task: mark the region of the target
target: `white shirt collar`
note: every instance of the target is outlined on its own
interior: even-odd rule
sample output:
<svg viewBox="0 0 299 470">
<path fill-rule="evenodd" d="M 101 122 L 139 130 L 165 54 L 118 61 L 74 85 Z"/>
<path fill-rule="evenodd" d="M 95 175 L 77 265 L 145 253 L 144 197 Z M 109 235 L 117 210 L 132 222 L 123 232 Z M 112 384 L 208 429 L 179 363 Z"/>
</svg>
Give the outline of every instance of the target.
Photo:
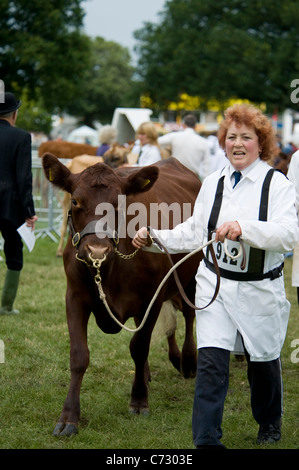
<svg viewBox="0 0 299 470">
<path fill-rule="evenodd" d="M 257 158 L 252 164 L 245 168 L 241 171 L 242 175 L 242 178 L 249 174 L 250 171 L 261 161 L 260 158 Z M 229 173 L 230 177 L 232 177 L 234 172 L 237 171 L 230 163 L 229 168 Z"/>
</svg>

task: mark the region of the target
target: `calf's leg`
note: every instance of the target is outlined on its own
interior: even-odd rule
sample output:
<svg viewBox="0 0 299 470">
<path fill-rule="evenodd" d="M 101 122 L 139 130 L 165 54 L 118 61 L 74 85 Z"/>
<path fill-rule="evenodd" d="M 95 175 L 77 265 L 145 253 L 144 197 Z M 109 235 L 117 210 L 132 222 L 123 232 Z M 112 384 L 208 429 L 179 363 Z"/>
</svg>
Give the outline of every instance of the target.
<svg viewBox="0 0 299 470">
<path fill-rule="evenodd" d="M 58 436 L 69 436 L 78 432 L 78 423 L 80 415 L 80 392 L 82 380 L 89 363 L 89 350 L 87 344 L 87 324 L 89 315 L 80 314 L 78 310 L 72 310 L 73 314 L 72 315 L 68 314 L 68 324 L 70 339 L 70 363 L 71 379 L 68 394 L 64 404 L 62 412 L 53 432 L 53 435 Z"/>
</svg>

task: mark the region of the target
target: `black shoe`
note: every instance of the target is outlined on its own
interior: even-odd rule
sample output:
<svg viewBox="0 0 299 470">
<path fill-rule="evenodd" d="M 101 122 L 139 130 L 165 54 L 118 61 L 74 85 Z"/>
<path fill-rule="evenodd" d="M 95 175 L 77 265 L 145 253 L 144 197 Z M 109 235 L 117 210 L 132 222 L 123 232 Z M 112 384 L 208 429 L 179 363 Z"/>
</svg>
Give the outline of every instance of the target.
<svg viewBox="0 0 299 470">
<path fill-rule="evenodd" d="M 281 438 L 281 424 L 279 423 L 275 423 L 277 424 L 262 425 L 261 424 L 258 432 L 257 441 L 258 444 L 264 444 L 273 443 L 279 441 Z"/>
</svg>

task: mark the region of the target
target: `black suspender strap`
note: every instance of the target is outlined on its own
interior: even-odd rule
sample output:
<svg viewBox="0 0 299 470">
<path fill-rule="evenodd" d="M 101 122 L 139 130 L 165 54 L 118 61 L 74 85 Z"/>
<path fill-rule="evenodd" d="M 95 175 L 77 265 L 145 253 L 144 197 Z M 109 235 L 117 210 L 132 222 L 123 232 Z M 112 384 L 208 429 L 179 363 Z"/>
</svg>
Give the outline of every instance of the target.
<svg viewBox="0 0 299 470">
<path fill-rule="evenodd" d="M 270 183 L 275 170 L 274 169 L 270 169 L 267 174 L 264 180 L 261 192 L 260 204 L 259 215 L 259 220 L 263 221 L 267 221 L 268 206 L 268 202 Z M 261 272 L 262 274 L 264 267 L 265 252 L 266 251 L 251 247 L 250 252 L 250 256 L 248 268 L 248 273 L 252 272 L 254 273 Z"/>
<path fill-rule="evenodd" d="M 215 198 L 208 224 L 208 238 L 210 241 L 211 235 L 211 233 L 216 227 L 217 222 L 222 202 L 223 191 L 224 181 L 225 176 L 223 176 L 219 179 L 215 195 Z"/>
<path fill-rule="evenodd" d="M 215 198 L 208 224 L 208 240 L 210 241 L 211 239 L 213 230 L 215 230 L 220 210 L 222 202 L 224 179 L 225 176 L 223 176 L 219 179 L 216 191 Z M 209 252 L 210 252 L 212 256 L 211 244 L 207 248 L 206 255 L 207 257 Z"/>
<path fill-rule="evenodd" d="M 268 201 L 269 189 L 271 180 L 275 169 L 270 169 L 267 174 L 264 181 L 261 193 L 260 209 L 259 214 L 259 220 L 264 221 L 268 220 L 267 219 Z"/>
</svg>

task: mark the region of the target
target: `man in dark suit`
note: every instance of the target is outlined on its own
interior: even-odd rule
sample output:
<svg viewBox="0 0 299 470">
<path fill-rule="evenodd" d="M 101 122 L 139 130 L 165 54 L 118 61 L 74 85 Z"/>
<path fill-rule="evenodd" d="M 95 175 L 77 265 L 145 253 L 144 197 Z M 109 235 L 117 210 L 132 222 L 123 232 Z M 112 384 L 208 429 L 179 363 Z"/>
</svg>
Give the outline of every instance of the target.
<svg viewBox="0 0 299 470">
<path fill-rule="evenodd" d="M 31 136 L 28 132 L 15 127 L 18 111 L 21 104 L 12 93 L 6 91 L 4 103 L 0 103 L 0 231 L 4 240 L 4 251 L 7 268 L 2 294 L 0 311 L 0 315 L 20 313 L 12 307 L 17 293 L 20 275 L 23 265 L 23 244 L 17 228 L 25 222 L 34 230 L 37 217 L 35 213 L 32 192 L 31 149 Z"/>
</svg>

